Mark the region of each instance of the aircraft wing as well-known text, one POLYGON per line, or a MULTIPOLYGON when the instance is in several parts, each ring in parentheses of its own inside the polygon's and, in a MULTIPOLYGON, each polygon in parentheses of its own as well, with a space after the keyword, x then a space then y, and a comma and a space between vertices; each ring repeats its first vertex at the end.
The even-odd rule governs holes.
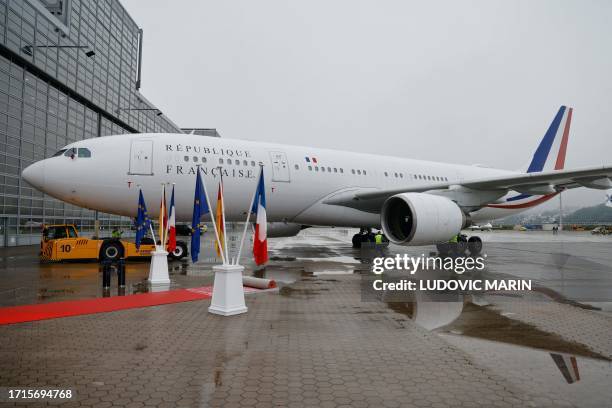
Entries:
POLYGON ((397 194, 409 192, 423 192, 435 190, 447 190, 454 186, 479 191, 514 191, 531 194, 548 194, 563 190, 582 186, 590 188, 603 189, 612 189, 612 166, 597 166, 571 170, 557 170, 532 173, 521 173, 485 178, 464 180, 458 183, 438 182, 417 184, 403 188, 385 189, 381 190, 371 189, 359 189, 342 192, 327 198, 324 202, 328 204, 342 205, 372 211, 381 205, 387 198, 397 194))

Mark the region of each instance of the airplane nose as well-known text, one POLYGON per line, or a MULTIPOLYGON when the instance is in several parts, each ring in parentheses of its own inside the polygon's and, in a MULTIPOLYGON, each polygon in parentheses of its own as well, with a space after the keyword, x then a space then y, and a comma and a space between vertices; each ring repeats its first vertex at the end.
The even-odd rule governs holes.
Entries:
POLYGON ((44 187, 45 182, 45 178, 44 163, 41 161, 32 164, 26 168, 22 171, 22 175, 23 179, 31 185, 40 190, 44 187))

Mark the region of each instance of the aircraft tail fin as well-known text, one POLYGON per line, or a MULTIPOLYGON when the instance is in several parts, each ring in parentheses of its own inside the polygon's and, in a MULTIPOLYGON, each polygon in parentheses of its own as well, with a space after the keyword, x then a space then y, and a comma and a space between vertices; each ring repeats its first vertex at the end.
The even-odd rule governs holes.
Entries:
POLYGON ((565 164, 565 160, 573 110, 571 107, 561 106, 537 148, 527 170, 528 173, 539 172, 546 170, 556 170, 563 169, 565 164))

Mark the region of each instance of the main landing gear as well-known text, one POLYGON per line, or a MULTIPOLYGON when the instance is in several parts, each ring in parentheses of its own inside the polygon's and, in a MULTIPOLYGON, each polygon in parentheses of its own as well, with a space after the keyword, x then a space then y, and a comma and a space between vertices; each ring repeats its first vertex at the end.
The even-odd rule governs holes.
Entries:
POLYGON ((383 248, 389 246, 389 240, 382 234, 382 242, 376 244, 376 235, 371 228, 364 228, 362 227, 359 233, 355 234, 352 239, 352 246, 357 249, 364 248, 383 248))
POLYGON ((479 256, 481 254, 483 246, 482 240, 477 236, 472 236, 468 238, 466 234, 460 234, 457 238, 457 242, 449 242, 441 243, 436 245, 439 256, 443 257, 450 256, 462 257, 468 254, 473 257, 479 256))

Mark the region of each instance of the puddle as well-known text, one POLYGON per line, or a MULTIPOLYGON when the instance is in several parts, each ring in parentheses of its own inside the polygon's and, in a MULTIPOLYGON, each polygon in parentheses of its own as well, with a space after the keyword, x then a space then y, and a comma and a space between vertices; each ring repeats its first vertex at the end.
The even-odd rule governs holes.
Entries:
POLYGON ((317 295, 321 294, 322 291, 327 291, 330 289, 324 288, 311 289, 305 288, 295 288, 288 286, 283 286, 279 291, 280 296, 294 297, 298 297, 311 298, 317 295))
POLYGON ((569 354, 610 361, 610 359, 591 350, 586 346, 580 343, 567 340, 556 334, 540 330, 536 326, 513 319, 485 306, 479 306, 472 303, 465 303, 461 315, 451 323, 441 328, 441 332, 458 332, 465 336, 471 337, 549 351, 569 354))

